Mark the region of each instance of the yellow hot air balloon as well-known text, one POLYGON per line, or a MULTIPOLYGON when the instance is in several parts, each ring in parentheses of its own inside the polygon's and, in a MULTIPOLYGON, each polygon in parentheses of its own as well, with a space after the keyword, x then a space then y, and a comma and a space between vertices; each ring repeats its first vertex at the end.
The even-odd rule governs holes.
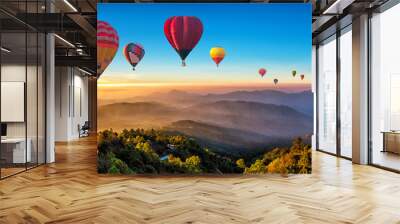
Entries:
POLYGON ((218 68, 219 63, 223 60, 225 56, 225 52, 224 48, 220 47, 212 47, 210 51, 210 55, 212 59, 216 64, 218 68))

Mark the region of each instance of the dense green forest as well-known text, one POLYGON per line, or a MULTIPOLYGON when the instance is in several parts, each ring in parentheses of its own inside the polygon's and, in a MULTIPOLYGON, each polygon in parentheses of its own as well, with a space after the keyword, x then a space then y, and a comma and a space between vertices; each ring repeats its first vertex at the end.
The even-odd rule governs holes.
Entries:
POLYGON ((241 155, 222 153, 217 153, 213 150, 206 147, 202 147, 195 139, 179 134, 173 134, 159 130, 130 129, 132 130, 124 130, 118 133, 111 130, 107 130, 103 131, 98 134, 98 173, 123 174, 134 174, 151 173, 155 174, 170 173, 195 174, 204 173, 215 173, 219 174, 230 173, 263 174, 261 173, 279 173, 283 174, 294 173, 311 173, 311 149, 309 145, 304 143, 300 138, 295 139, 290 147, 272 148, 266 148, 264 152, 255 154, 241 155))

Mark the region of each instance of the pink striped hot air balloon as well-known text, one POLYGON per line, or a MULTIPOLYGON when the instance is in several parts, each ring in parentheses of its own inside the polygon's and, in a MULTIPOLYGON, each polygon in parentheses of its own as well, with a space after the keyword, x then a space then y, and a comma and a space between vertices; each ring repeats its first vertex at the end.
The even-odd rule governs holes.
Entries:
POLYGON ((102 21, 97 21, 97 78, 101 77, 100 76, 111 62, 113 59, 118 49, 119 45, 119 39, 118 35, 116 31, 111 25, 106 22, 102 21))

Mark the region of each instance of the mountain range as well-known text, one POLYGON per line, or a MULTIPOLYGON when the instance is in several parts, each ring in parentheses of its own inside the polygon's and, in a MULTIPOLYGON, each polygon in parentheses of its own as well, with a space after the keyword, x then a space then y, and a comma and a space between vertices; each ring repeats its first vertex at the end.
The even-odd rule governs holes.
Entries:
POLYGON ((293 138, 309 136, 312 132, 313 125, 312 112, 312 92, 286 93, 271 90, 255 91, 238 91, 229 93, 200 95, 175 90, 162 94, 152 94, 146 97, 130 98, 127 102, 107 104, 99 107, 98 114, 99 119, 98 124, 100 130, 111 128, 117 131, 127 128, 149 128, 162 129, 183 134, 194 137, 206 146, 222 151, 241 151, 252 150, 276 144, 289 143, 293 138))
MULTIPOLYGON (((231 101, 239 101, 256 102, 268 104, 282 105, 291 107, 305 114, 312 115, 313 111, 313 95, 311 91, 305 91, 292 93, 288 93, 275 90, 260 90, 250 91, 246 90, 240 91, 235 91, 219 94, 205 94, 207 95, 198 94, 177 90, 173 90, 163 93, 155 93, 144 96, 133 97, 125 99, 124 102, 156 102, 172 104, 179 107, 185 107, 200 103, 214 102, 226 100, 231 101)), ((109 102, 104 102, 103 104, 111 103, 109 102)))

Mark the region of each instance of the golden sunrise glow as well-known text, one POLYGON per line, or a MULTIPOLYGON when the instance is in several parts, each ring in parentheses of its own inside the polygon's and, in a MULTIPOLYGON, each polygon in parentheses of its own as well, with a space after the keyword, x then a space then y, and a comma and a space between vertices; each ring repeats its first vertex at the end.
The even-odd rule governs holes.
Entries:
MULTIPOLYGON (((263 80, 263 82, 242 82, 238 81, 232 82, 224 82, 220 81, 208 82, 151 82, 133 81, 99 80, 98 83, 98 87, 156 87, 165 87, 170 86, 168 87, 181 86, 212 86, 210 87, 217 86, 230 86, 234 87, 245 86, 250 86, 259 87, 264 86, 266 87, 271 86, 275 86, 272 80, 263 80)), ((304 84, 293 81, 286 81, 283 83, 277 85, 286 87, 293 86, 303 86, 304 84)), ((308 83, 305 85, 309 85, 308 83)))

